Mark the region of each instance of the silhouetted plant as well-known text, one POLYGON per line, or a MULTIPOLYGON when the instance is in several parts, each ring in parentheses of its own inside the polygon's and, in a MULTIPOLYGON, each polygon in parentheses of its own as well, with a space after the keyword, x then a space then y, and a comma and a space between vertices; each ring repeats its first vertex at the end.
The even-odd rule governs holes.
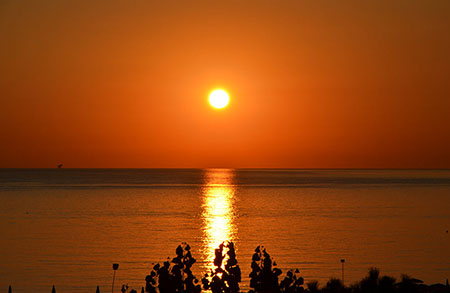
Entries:
POLYGON ((122 285, 121 290, 122 293, 124 293, 128 291, 128 285, 126 284, 127 285, 122 285))
POLYGON ((363 292, 373 293, 378 292, 379 288, 379 270, 376 268, 371 268, 369 271, 368 276, 364 278, 360 281, 360 287, 363 292))
POLYGON ((396 282, 395 278, 388 276, 384 276, 380 278, 379 283, 379 292, 382 292, 391 293, 395 292, 395 282, 396 282))
POLYGON ((272 267, 272 260, 270 256, 264 247, 258 246, 255 251, 252 257, 252 261, 251 266, 252 271, 249 275, 250 279, 250 287, 254 289, 255 292, 279 292, 278 278, 282 273, 280 269, 272 267))
POLYGON ((215 269, 211 271, 210 275, 206 274, 202 280, 204 290, 210 290, 214 293, 220 293, 224 292, 229 293, 239 292, 239 282, 241 282, 241 271, 237 261, 236 256, 235 250, 233 242, 224 242, 219 245, 219 248, 215 249, 215 256, 214 263, 215 269), (226 261, 223 267, 223 260, 227 260, 226 261), (225 248, 227 249, 225 253, 225 248))
POLYGON ((419 292, 419 288, 418 284, 422 284, 424 282, 423 281, 413 278, 412 278, 407 275, 402 275, 401 277, 401 281, 397 284, 398 290, 398 292, 403 293, 407 293, 405 292, 412 293, 419 292))
POLYGON ((248 292, 302 292, 305 290, 302 286, 304 282, 303 278, 298 276, 299 270, 289 271, 283 280, 279 285, 279 277, 282 273, 281 269, 276 268, 276 263, 272 261, 272 259, 264 247, 258 246, 255 250, 255 252, 252 257, 252 263, 251 265, 252 271, 249 276, 250 278, 250 287, 254 289, 248 292))
MULTIPOLYGON (((319 288, 317 280, 307 283, 307 289, 303 288, 304 280, 299 275, 299 269, 288 271, 280 283, 279 278, 282 273, 264 247, 258 246, 253 253, 251 267, 252 271, 249 275, 251 289, 248 293, 295 293, 300 292, 321 293, 414 293, 438 293, 443 292, 450 293, 450 286, 441 284, 424 285, 423 281, 403 275, 400 282, 395 283, 395 278, 388 276, 381 276, 378 268, 371 268, 366 276, 359 282, 349 287, 345 287, 341 279, 331 278, 323 288, 319 288)), ((189 244, 183 243, 176 248, 176 257, 163 263, 154 265, 150 274, 146 276, 145 293, 201 293, 201 287, 190 269, 196 261, 192 256, 189 244)), ((236 293, 240 291, 239 284, 241 280, 241 271, 237 260, 233 242, 224 242, 215 250, 214 269, 202 279, 203 289, 215 293, 236 293)), ((128 292, 128 285, 122 285, 122 292, 128 292)), ((129 293, 138 293, 135 289, 129 293)))
MULTIPOLYGON (((122 285, 121 290, 122 293, 127 293, 129 288, 127 283, 126 285, 122 285)), ((137 293, 137 291, 133 289, 132 288, 130 292, 129 290, 129 293, 137 293)))
POLYGON ((318 281, 311 281, 306 284, 307 286, 308 291, 312 293, 316 293, 319 292, 318 281))
POLYGON ((304 288, 302 286, 304 283, 304 279, 296 275, 299 274, 299 270, 297 268, 295 271, 293 270, 288 271, 285 278, 280 282, 280 286, 281 292, 304 292, 304 288))
POLYGON ((371 268, 368 273, 368 275, 361 280, 355 287, 353 291, 357 292, 378 293, 384 292, 389 293, 397 292, 396 289, 395 278, 387 276, 380 277, 380 271, 376 268, 371 268))
POLYGON ((196 293, 201 292, 201 287, 197 284, 198 280, 193 276, 191 269, 192 265, 197 261, 192 257, 189 244, 183 243, 176 248, 176 257, 169 261, 164 262, 162 266, 159 264, 154 265, 152 272, 145 277, 146 283, 145 291, 153 293, 156 292, 156 287, 160 293, 196 293))
POLYGON ((360 293, 404 293, 425 292, 429 293, 434 292, 450 292, 450 288, 445 287, 443 284, 437 284, 429 286, 423 284, 423 281, 410 277, 406 275, 402 275, 401 281, 397 283, 395 282, 395 278, 388 276, 384 276, 380 277, 379 269, 375 268, 371 268, 367 276, 363 278, 360 282, 356 284, 351 288, 351 292, 360 293))
POLYGON ((346 289, 343 283, 342 284, 342 280, 335 278, 331 278, 327 283, 325 289, 324 287, 323 292, 330 293, 339 293, 346 292, 346 289))

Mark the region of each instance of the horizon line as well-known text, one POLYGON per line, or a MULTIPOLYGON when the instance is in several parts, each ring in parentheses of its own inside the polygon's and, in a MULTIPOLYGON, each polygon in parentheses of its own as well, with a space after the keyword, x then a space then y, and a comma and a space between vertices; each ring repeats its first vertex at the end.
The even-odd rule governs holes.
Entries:
POLYGON ((0 169, 50 169, 48 170, 57 169, 67 169, 71 170, 90 169, 129 169, 142 170, 146 169, 151 170, 151 169, 156 170, 197 170, 220 169, 243 170, 449 170, 450 172, 450 167, 442 168, 425 168, 411 167, 413 168, 403 167, 321 167, 317 168, 313 167, 64 167, 60 168, 54 167, 0 167, 0 169))

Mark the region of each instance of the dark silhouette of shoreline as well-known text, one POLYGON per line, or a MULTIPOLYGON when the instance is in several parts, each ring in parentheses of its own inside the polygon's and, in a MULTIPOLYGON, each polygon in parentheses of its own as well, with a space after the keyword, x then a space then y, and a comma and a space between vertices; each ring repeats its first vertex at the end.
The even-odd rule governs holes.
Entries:
MULTIPOLYGON (((450 293, 450 287, 447 279, 446 284, 438 284, 426 285, 420 280, 403 274, 398 282, 394 277, 385 275, 381 276, 378 268, 370 268, 367 275, 361 280, 349 286, 345 286, 342 279, 332 278, 323 287, 319 287, 318 281, 312 281, 305 283, 299 269, 290 270, 282 277, 283 271, 279 268, 264 246, 257 246, 252 257, 250 280, 250 289, 248 293, 379 293, 450 293)), ((237 259, 233 242, 228 241, 221 244, 215 251, 214 268, 204 275, 200 282, 198 278, 194 276, 191 268, 196 262, 187 243, 180 244, 175 250, 176 256, 169 262, 170 258, 162 264, 154 264, 151 273, 145 277, 145 286, 140 288, 140 293, 198 293, 202 292, 223 293, 230 293, 245 292, 240 290, 241 272, 237 259)), ((128 284, 122 284, 120 291, 124 293, 138 293, 138 290, 129 288, 128 284)), ((113 264, 114 275, 111 289, 114 293, 114 282, 115 272, 120 264, 113 264)), ((109 292, 108 288, 101 290, 98 285, 95 293, 109 292)), ((51 293, 56 293, 56 289, 53 285, 51 293)), ((7 293, 13 293, 10 285, 7 293)))
MULTIPOLYGON (((358 282, 348 286, 344 285, 342 279, 332 278, 321 288, 316 280, 305 283, 298 269, 287 271, 284 277, 282 270, 278 268, 276 263, 263 246, 257 246, 252 257, 250 280, 250 288, 249 293, 295 293, 300 292, 323 293, 431 293, 450 292, 450 287, 447 279, 447 285, 441 284, 426 285, 420 280, 404 275, 398 280, 390 276, 381 276, 380 271, 376 268, 369 269, 368 275, 358 282)), ((204 291, 215 293, 229 293, 240 292, 241 272, 236 256, 233 242, 224 242, 215 250, 214 269, 204 275, 200 282, 198 278, 194 276, 191 269, 197 260, 191 255, 189 244, 183 243, 176 248, 176 257, 169 261, 165 261, 162 265, 158 264, 154 265, 152 271, 145 277, 145 287, 140 288, 142 293, 198 293, 204 291)), ((122 285, 122 292, 136 293, 139 291, 132 289, 128 291, 128 285, 122 285)))

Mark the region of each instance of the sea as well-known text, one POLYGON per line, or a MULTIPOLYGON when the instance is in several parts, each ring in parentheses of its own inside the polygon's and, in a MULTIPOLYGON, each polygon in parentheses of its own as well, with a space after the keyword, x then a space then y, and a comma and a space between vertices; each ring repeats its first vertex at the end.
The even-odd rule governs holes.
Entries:
POLYGON ((399 279, 404 274, 422 280, 427 284, 444 283, 450 274, 450 170, 286 169, 54 169, 0 169, 0 291, 6 291, 10 285, 13 292, 50 292, 53 284, 58 292, 95 292, 98 285, 101 292, 111 292, 114 273, 114 292, 119 292, 123 283, 139 292, 154 264, 163 262, 174 257, 176 247, 183 243, 189 244, 193 257, 197 260, 192 269, 198 280, 213 268, 214 249, 222 243, 233 242, 242 274, 241 291, 248 291, 251 258, 256 246, 263 246, 283 273, 298 268, 306 283, 315 280, 323 287, 330 278, 341 278, 347 286, 362 279, 372 267, 379 268, 381 275, 389 275, 399 279), (112 263, 120 264, 118 270, 113 272, 112 263))

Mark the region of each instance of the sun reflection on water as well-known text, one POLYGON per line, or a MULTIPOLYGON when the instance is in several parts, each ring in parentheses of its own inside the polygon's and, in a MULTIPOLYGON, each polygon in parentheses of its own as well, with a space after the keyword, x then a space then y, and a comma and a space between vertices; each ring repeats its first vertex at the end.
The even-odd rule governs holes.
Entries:
POLYGON ((204 175, 204 185, 202 191, 202 210, 203 232, 203 254, 204 258, 207 262, 205 269, 209 270, 214 268, 213 263, 215 255, 214 251, 223 241, 236 241, 237 229, 235 222, 235 211, 234 204, 235 188, 233 183, 234 175, 234 171, 229 169, 207 169, 204 175))

